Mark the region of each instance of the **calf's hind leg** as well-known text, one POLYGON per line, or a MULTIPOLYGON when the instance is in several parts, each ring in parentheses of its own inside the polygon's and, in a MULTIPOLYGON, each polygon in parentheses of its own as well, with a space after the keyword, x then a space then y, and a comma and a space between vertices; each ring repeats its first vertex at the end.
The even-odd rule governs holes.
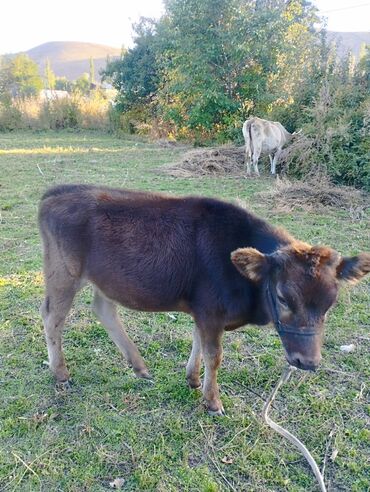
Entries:
POLYGON ((93 304, 93 308, 99 320, 107 330, 110 336, 121 352, 133 368, 136 376, 143 378, 150 378, 149 373, 144 361, 140 355, 135 345, 128 336, 123 327, 118 317, 116 304, 105 297, 96 289, 93 304))
POLYGON ((62 333, 66 317, 71 307, 73 299, 79 287, 79 282, 72 278, 66 270, 60 269, 53 272, 49 279, 46 273, 46 295, 40 310, 43 320, 49 360, 49 366, 58 383, 69 383, 69 373, 65 361, 62 346, 62 333))
POLYGON ((197 389, 201 387, 200 375, 201 359, 201 340, 199 330, 197 326, 194 326, 193 331, 193 336, 192 349, 191 354, 186 367, 186 378, 190 387, 194 389, 197 389))

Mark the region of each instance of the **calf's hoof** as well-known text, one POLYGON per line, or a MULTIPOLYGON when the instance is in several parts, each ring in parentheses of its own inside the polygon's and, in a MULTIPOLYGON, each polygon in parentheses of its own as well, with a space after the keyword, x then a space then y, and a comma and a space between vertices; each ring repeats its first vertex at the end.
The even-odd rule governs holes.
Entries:
POLYGON ((57 381, 55 385, 56 389, 60 391, 66 391, 71 390, 73 385, 72 380, 68 379, 67 380, 61 381, 57 381))
POLYGON ((221 406, 222 407, 216 410, 213 410, 209 408, 208 409, 208 414, 211 416, 217 416, 215 417, 221 416, 225 416, 226 414, 224 408, 221 406))
POLYGON ((202 388, 202 384, 200 379, 193 379, 189 377, 189 378, 186 379, 187 381, 188 386, 192 389, 197 390, 202 388))
POLYGON ((211 402, 213 403, 208 402, 207 405, 208 414, 211 416, 223 416, 226 414, 223 406, 221 402, 219 401, 217 402, 211 402))
POLYGON ((150 374, 147 368, 133 368, 136 377, 144 379, 151 380, 153 379, 150 374))

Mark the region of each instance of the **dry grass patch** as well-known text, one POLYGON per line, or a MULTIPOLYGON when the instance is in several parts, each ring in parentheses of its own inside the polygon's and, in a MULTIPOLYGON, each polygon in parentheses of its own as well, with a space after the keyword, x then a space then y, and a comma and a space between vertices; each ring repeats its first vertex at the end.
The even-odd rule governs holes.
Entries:
POLYGON ((245 176, 244 151, 244 147, 223 146, 212 148, 192 150, 184 154, 180 162, 173 164, 163 166, 155 171, 160 171, 173 177, 184 178, 200 176, 216 175, 227 176, 245 176))
POLYGON ((279 158, 279 164, 282 170, 286 175, 293 168, 300 171, 300 175, 315 175, 324 171, 326 168, 325 164, 318 159, 316 150, 317 142, 314 138, 301 134, 297 134, 290 143, 290 144, 283 148, 279 158))
POLYGON ((296 209, 302 209, 306 211, 318 210, 330 207, 348 211, 353 219, 362 219, 370 205, 369 197, 364 193, 352 187, 336 186, 326 177, 322 175, 308 178, 304 181, 291 181, 286 178, 277 178, 273 187, 268 190, 259 193, 263 200, 273 206, 276 210, 289 212, 296 209))

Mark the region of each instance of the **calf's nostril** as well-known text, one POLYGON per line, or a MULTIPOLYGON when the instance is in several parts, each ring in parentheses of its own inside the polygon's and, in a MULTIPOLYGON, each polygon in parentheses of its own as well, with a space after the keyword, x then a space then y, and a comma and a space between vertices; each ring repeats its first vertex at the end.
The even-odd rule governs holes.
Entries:
POLYGON ((292 360, 292 365, 297 366, 295 367, 300 368, 302 365, 300 358, 297 357, 292 360))
POLYGON ((305 370, 314 371, 316 371, 318 364, 313 360, 307 360, 299 358, 295 358, 294 363, 294 365, 298 368, 305 370))

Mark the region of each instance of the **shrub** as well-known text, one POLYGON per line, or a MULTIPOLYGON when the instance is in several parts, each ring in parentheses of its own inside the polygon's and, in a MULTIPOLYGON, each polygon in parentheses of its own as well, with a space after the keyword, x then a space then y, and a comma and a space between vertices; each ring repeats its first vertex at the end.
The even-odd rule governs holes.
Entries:
POLYGON ((120 124, 120 130, 125 133, 132 134, 137 133, 142 135, 146 135, 149 133, 152 121, 152 116, 150 107, 147 105, 138 105, 123 113, 121 113, 119 118, 120 124))
POLYGON ((78 126, 79 116, 78 106, 75 100, 68 98, 56 99, 43 102, 41 106, 40 119, 41 124, 46 128, 54 129, 75 128, 78 126))
POLYGON ((7 131, 20 128, 41 129, 56 129, 73 128, 98 129, 102 130, 110 128, 111 122, 110 106, 108 101, 100 91, 93 91, 89 97, 82 96, 77 94, 67 98, 58 98, 43 101, 36 97, 20 98, 2 97, 0 101, 0 131, 7 131))
POLYGON ((285 172, 295 177, 301 178, 310 174, 320 173, 329 176, 333 182, 352 185, 358 187, 370 188, 370 98, 361 78, 355 75, 344 77, 340 72, 340 68, 343 72, 343 66, 339 66, 337 72, 326 78, 323 82, 310 106, 306 107, 301 113, 300 120, 302 124, 302 135, 293 141, 291 145, 285 149, 281 157, 281 163, 285 172))
POLYGON ((12 103, 12 99, 3 97, 0 101, 0 131, 10 131, 22 127, 22 115, 18 108, 16 108, 12 103))
POLYGON ((40 120, 40 112, 41 108, 39 99, 36 97, 30 97, 26 98, 17 98, 13 100, 13 107, 18 110, 21 117, 21 128, 39 129, 43 128, 42 124, 40 120))
POLYGON ((103 130, 109 128, 109 123, 110 119, 109 114, 109 102, 100 91, 95 91, 88 97, 81 97, 76 101, 79 113, 78 118, 78 126, 87 129, 98 129, 103 130))

